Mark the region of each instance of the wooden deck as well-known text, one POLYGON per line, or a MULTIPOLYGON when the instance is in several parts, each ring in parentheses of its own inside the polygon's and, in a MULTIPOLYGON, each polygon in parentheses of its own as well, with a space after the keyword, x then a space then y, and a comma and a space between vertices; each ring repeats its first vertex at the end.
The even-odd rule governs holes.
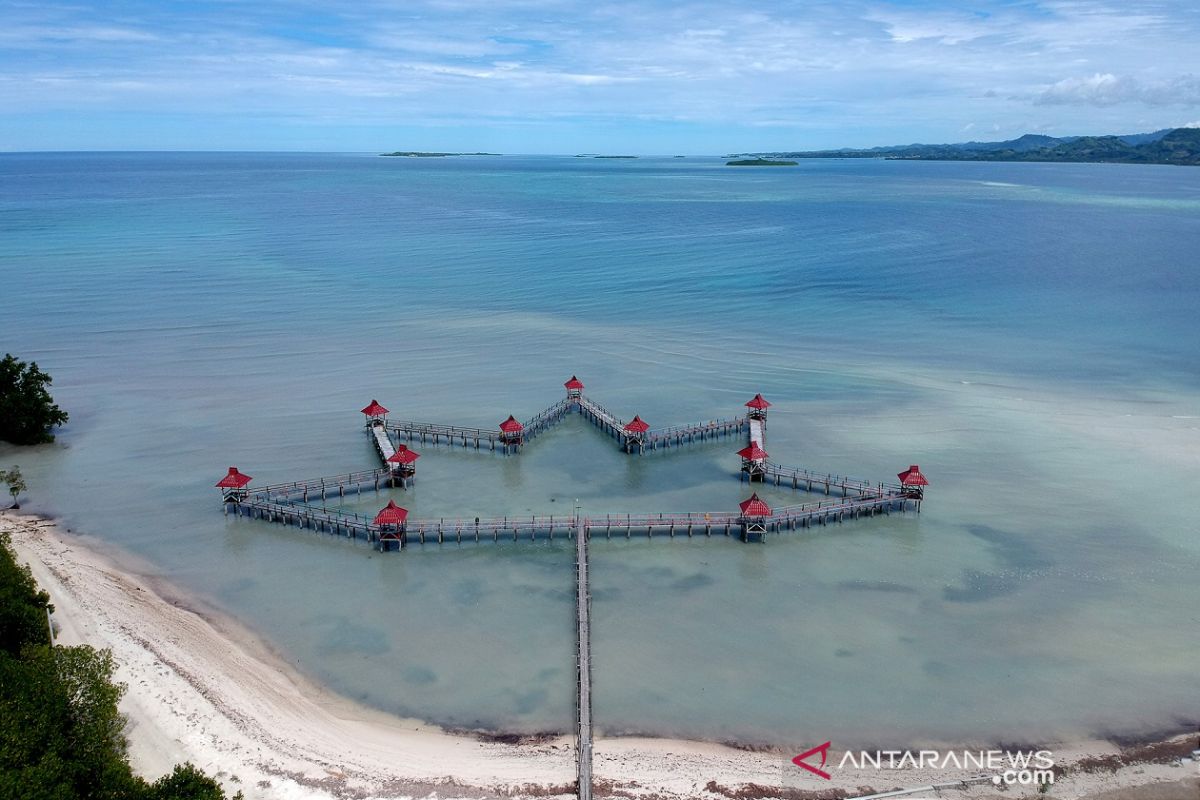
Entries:
MULTIPOLYGON (((573 377, 566 385, 568 396, 525 421, 519 433, 504 434, 499 430, 409 421, 384 421, 387 410, 374 401, 362 412, 368 416, 367 431, 383 468, 309 480, 245 487, 251 479, 230 468, 233 483, 219 482, 225 512, 375 544, 382 550, 411 545, 553 540, 556 534, 574 539, 576 554, 577 676, 576 723, 577 796, 582 800, 593 800, 592 661, 590 643, 591 605, 588 550, 592 536, 633 538, 738 536, 744 541, 762 541, 765 533, 783 534, 869 516, 920 509, 926 480, 917 472, 921 485, 901 474, 907 486, 869 481, 761 460, 742 466, 764 482, 825 495, 827 499, 760 510, 768 516, 744 516, 738 512, 620 513, 447 518, 406 518, 385 530, 374 522, 376 517, 327 505, 333 499, 405 485, 413 470, 397 475, 389 461, 401 441, 513 453, 571 413, 578 413, 614 439, 625 452, 636 453, 718 440, 745 431, 747 443, 766 448, 765 401, 757 395, 747 415, 629 433, 626 421, 582 393, 582 383, 573 377)), ((756 505, 750 501, 740 507, 752 510, 756 505)))
MULTIPOLYGON (((387 461, 400 439, 510 452, 518 449, 502 438, 501 431, 428 423, 371 419, 366 430, 384 468, 341 475, 247 488, 240 502, 226 503, 226 512, 378 543, 381 530, 367 516, 327 506, 330 499, 401 486, 387 461)), ((620 513, 587 516, 529 515, 476 518, 409 518, 400 544, 536 540, 583 534, 606 537, 652 537, 739 536, 747 540, 748 521, 734 511, 665 513, 620 513)), ((874 483, 857 478, 766 462, 762 481, 836 499, 777 507, 769 517, 753 520, 756 532, 779 533, 897 511, 920 510, 920 499, 894 483, 874 483)), ((765 448, 765 419, 749 415, 647 431, 639 438, 638 451, 708 441, 745 430, 747 440, 765 448)), ((629 450, 624 420, 581 393, 555 403, 523 423, 525 441, 545 431, 571 413, 579 413, 629 450)))
POLYGON ((588 551, 589 537, 585 529, 576 534, 576 566, 577 586, 576 601, 577 623, 577 714, 576 737, 577 763, 577 797, 581 800, 592 800, 592 714, 591 691, 592 669, 590 642, 591 597, 590 593, 588 551))

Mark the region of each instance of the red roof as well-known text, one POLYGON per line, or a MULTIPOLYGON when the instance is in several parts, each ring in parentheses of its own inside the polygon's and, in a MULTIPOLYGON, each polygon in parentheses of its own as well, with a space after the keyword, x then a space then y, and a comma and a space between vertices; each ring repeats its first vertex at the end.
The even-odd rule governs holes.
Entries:
POLYGON ((405 445, 400 445, 396 452, 387 459, 387 463, 410 464, 416 461, 421 455, 411 450, 405 445))
POLYGON ((374 525, 402 525, 405 521, 408 514, 407 510, 396 505, 394 500, 389 500, 389 504, 379 512, 374 519, 374 525))
POLYGON ((746 407, 758 410, 764 410, 770 407, 772 405, 763 398, 760 393, 754 396, 754 398, 746 403, 746 407))
POLYGON ((235 488, 239 489, 244 487, 250 483, 252 479, 250 476, 240 473, 236 467, 230 467, 227 474, 215 485, 219 488, 235 488))
POLYGON ((924 486, 929 485, 929 481, 920 471, 918 465, 912 465, 905 471, 897 475, 902 485, 909 486, 924 486))
POLYGON ((372 399, 371 404, 361 410, 362 413, 368 416, 381 416, 388 413, 388 409, 379 404, 377 400, 372 399))
POLYGON ((748 516, 763 517, 772 515, 772 509, 754 493, 750 498, 740 503, 739 506, 743 516, 748 516))
POLYGON ((757 441, 752 441, 749 445, 736 453, 744 459, 753 460, 760 460, 768 458, 767 452, 759 445, 757 441))
POLYGON ((634 419, 625 425, 624 430, 631 433, 643 433, 649 430, 650 426, 636 414, 634 419))
POLYGON ((514 433, 522 431, 524 426, 510 414, 507 420, 501 423, 499 427, 502 432, 509 433, 514 433))
POLYGON ((564 385, 565 388, 569 390, 582 390, 585 388, 583 383, 574 375, 564 385))

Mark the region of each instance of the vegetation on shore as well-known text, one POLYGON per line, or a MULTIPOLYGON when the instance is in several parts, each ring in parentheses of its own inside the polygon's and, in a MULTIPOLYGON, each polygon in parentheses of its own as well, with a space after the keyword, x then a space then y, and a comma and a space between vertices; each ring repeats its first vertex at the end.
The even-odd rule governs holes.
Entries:
POLYGON ((1054 137, 1032 134, 1001 142, 974 142, 934 145, 918 144, 860 149, 846 149, 765 154, 788 158, 871 158, 917 160, 993 161, 1010 162, 1056 162, 1200 165, 1200 128, 1175 128, 1148 133, 1119 136, 1054 137))
POLYGON ((0 534, 0 797, 27 800, 227 800, 221 785, 190 764, 177 765, 172 773, 151 783, 133 774, 126 755, 125 721, 117 706, 125 687, 112 681, 115 666, 111 652, 84 645, 67 647, 53 644, 49 625, 53 606, 47 593, 39 588, 27 567, 17 563, 8 534, 0 534))
POLYGON ((762 158, 756 158, 752 159, 745 159, 733 160, 726 162, 726 166, 796 166, 798 162, 789 160, 777 160, 762 158))
POLYGON ((18 360, 11 354, 6 354, 0 365, 0 440, 19 445, 28 445, 53 442, 55 437, 50 429, 68 422, 68 414, 57 406, 46 387, 52 382, 52 378, 40 370, 36 362, 26 363, 18 360))
POLYGON ((18 508, 17 500, 19 495, 28 488, 20 469, 19 465, 14 465, 11 470, 0 470, 0 483, 3 483, 12 497, 13 503, 12 508, 18 508))
POLYGON ((462 156, 491 156, 500 154, 480 152, 470 153, 446 152, 408 151, 397 151, 393 152, 379 154, 385 157, 401 157, 424 158, 462 156))

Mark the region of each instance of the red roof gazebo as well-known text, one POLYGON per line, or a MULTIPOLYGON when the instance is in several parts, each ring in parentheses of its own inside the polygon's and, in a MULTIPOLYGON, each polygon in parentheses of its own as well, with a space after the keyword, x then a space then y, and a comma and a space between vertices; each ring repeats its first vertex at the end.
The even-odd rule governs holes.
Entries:
POLYGON ((772 509, 754 493, 751 497, 739 504, 740 511, 743 517, 767 517, 772 515, 772 509))
POLYGON ((748 415, 753 418, 764 419, 766 414, 766 409, 772 405, 764 399, 760 392, 744 405, 750 409, 748 415))
POLYGON ((625 424, 623 428, 627 433, 640 434, 647 432, 650 428, 649 424, 643 420, 637 415, 629 423, 625 424))
POLYGON ((386 461, 391 466, 393 475, 399 477, 403 486, 407 488, 407 479, 415 475, 415 462, 420 456, 417 452, 410 450, 407 446, 402 444, 386 461))
POLYGON ((239 472, 238 468, 230 466, 226 475, 220 481, 215 484, 216 487, 226 489, 242 489, 252 481, 252 477, 239 472))
POLYGON ((368 418, 368 421, 380 420, 388 414, 388 409, 383 406, 376 400, 372 399, 371 403, 360 411, 368 418))
POLYGON ((581 395, 585 385, 574 374, 572 376, 564 385, 567 391, 568 398, 577 398, 581 395))
POLYGON ((499 424, 499 428, 501 432, 501 441, 507 444, 512 444, 521 445, 523 442, 523 436, 524 426, 511 414, 506 420, 499 424))
POLYGON ((929 485, 929 481, 920 471, 918 465, 911 465, 908 469, 898 474, 898 478, 903 488, 903 494, 907 497, 920 501, 923 497, 924 487, 929 485))
POLYGON ((227 474, 214 485, 222 490, 222 497, 224 502, 238 502, 244 499, 247 495, 245 488, 252 480, 251 476, 240 473, 236 467, 229 467, 227 474))
POLYGON ((757 441, 754 441, 749 445, 736 453, 745 460, 756 461, 763 461, 769 457, 767 452, 761 447, 757 441))
POLYGON ((387 459, 388 463, 400 465, 409 465, 414 463, 420 456, 416 451, 411 450, 405 445, 400 445, 394 454, 387 459))
POLYGON ((404 525, 406 521, 408 513, 407 509, 397 506, 393 500, 389 500, 388 504, 374 517, 373 524, 381 526, 399 527, 404 525))
POLYGON ((897 475, 902 485, 907 486, 925 486, 929 485, 929 481, 920 471, 918 465, 912 465, 905 471, 897 475))
POLYGON ((742 460, 741 471, 747 474, 750 481, 762 481, 766 470, 765 464, 769 454, 759 445, 758 440, 753 440, 750 444, 737 452, 742 460))

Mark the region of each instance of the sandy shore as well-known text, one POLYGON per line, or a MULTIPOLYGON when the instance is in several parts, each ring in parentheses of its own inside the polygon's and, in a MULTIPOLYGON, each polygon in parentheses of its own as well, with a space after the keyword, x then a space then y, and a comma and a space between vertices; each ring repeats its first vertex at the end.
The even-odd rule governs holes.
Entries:
MULTIPOLYGON (((353 704, 300 677, 258 639, 229 617, 200 608, 126 556, 115 553, 89 538, 65 533, 46 519, 0 514, 0 529, 10 533, 18 555, 53 599, 59 644, 87 643, 112 650, 119 666, 117 678, 129 687, 121 706, 129 718, 130 758, 139 773, 155 778, 179 762, 190 760, 248 798, 285 799, 436 797, 445 798, 574 796, 574 758, 571 738, 511 746, 451 734, 421 722, 402 720, 353 704)), ((596 795, 632 798, 835 798, 977 777, 978 772, 947 770, 836 770, 832 781, 808 775, 790 763, 791 754, 750 752, 715 744, 655 739, 599 739, 595 749, 596 795)), ((1049 796, 1063 798, 1166 800, 1200 798, 1200 768, 1177 757, 1195 746, 1194 736, 1127 751, 1103 741, 1048 746, 1061 772, 1049 796)), ((941 790, 939 798, 1038 797, 1035 790, 984 784, 964 790, 941 790)))

